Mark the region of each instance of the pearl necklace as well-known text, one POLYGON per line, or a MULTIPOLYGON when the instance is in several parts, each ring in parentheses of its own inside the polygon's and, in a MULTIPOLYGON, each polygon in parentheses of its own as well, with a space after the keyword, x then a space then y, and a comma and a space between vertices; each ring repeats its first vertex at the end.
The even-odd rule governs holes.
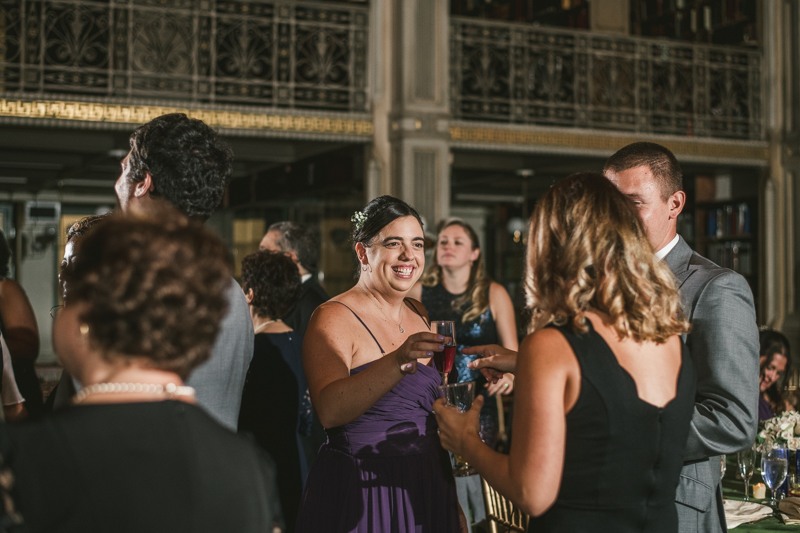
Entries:
POLYGON ((182 396, 195 397, 195 388, 188 386, 179 386, 173 383, 169 383, 165 385, 148 383, 115 383, 101 383, 90 385, 81 389, 78 393, 73 396, 73 403, 77 405, 90 395, 98 393, 134 393, 167 394, 167 399, 171 399, 176 396, 182 396))
POLYGON ((259 332, 263 327, 272 323, 283 321, 280 319, 274 319, 265 322, 261 324, 254 330, 254 334, 259 332))

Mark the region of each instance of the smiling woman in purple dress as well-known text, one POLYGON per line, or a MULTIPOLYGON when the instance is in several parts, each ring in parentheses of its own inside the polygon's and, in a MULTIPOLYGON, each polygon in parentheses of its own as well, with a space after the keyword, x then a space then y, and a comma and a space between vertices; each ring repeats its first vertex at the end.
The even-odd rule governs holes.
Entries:
POLYGON ((405 298, 424 270, 424 238, 421 220, 415 210, 398 199, 385 196, 377 198, 353 216, 353 243, 360 267, 358 285, 317 308, 311 320, 303 347, 303 361, 313 405, 329 436, 309 474, 296 526, 298 532, 399 532, 426 531, 448 533, 466 531, 459 509, 448 456, 441 448, 431 407, 436 398, 440 375, 428 363, 433 351, 441 350, 441 338, 429 332, 428 318, 420 302, 405 298))

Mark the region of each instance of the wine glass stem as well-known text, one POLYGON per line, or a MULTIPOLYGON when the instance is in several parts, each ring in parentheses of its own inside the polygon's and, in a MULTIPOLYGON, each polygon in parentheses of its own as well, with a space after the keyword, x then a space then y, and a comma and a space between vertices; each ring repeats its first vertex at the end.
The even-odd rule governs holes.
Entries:
POLYGON ((745 484, 745 492, 744 501, 749 501, 749 478, 745 478, 744 482, 745 484))
POLYGON ((772 489, 771 487, 770 492, 771 496, 770 503, 772 506, 776 506, 777 504, 775 497, 775 489, 772 489))

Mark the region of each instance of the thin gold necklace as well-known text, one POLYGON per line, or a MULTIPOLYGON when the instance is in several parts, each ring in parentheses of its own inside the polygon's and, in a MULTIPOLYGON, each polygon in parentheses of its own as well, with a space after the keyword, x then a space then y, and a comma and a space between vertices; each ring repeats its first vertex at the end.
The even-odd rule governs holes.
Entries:
MULTIPOLYGON (((379 310, 384 317, 391 323, 395 322, 389 318, 378 304, 376 300, 372 297, 359 285, 357 285, 358 287, 379 310)), ((399 328, 400 333, 405 333, 405 330, 403 329, 401 324, 402 320, 403 308, 401 308, 401 320, 397 324, 398 330, 399 328)))

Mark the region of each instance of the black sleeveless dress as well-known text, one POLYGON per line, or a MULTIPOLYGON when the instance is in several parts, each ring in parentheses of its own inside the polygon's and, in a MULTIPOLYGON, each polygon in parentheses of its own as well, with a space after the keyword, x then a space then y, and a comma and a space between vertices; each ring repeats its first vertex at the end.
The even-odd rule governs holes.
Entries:
POLYGON ((488 396, 485 388, 486 380, 480 371, 471 369, 466 366, 471 361, 480 357, 476 355, 468 356, 461 353, 464 347, 477 346, 500 343, 496 323, 489 307, 478 318, 465 322, 461 320, 465 309, 453 307, 453 302, 462 295, 449 293, 440 282, 433 287, 423 286, 421 299, 431 320, 444 320, 453 321, 455 325, 457 349, 452 372, 449 376, 449 383, 476 382, 476 389, 484 398, 484 405, 480 413, 481 437, 484 443, 494 448, 498 439, 499 423, 497 411, 496 396, 488 396))
POLYGON ((581 367, 581 389, 577 403, 567 416, 566 450, 563 476, 557 502, 545 514, 530 521, 528 532, 543 532, 674 533, 678 531, 678 518, 674 499, 682 464, 694 404, 695 376, 687 348, 683 346, 681 367, 678 380, 676 397, 662 409, 639 399, 634 379, 618 363, 611 349, 589 323, 589 331, 585 334, 575 334, 570 327, 556 327, 570 343, 581 367))

